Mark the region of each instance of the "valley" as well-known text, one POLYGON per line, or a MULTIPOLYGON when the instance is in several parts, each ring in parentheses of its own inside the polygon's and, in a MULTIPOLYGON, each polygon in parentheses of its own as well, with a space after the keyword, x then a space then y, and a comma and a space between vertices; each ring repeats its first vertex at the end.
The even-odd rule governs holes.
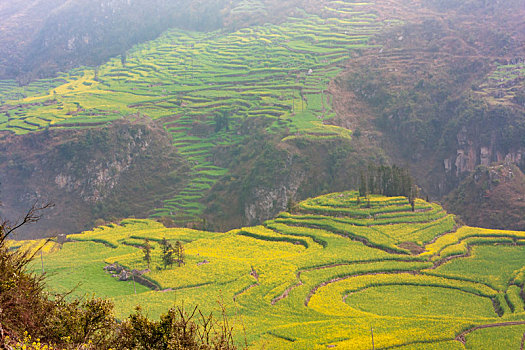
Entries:
POLYGON ((237 349, 523 349, 525 336, 525 10, 522 0, 286 0, 171 0, 26 1, 15 0, 0 6, 0 79, 0 268, 0 340, 21 349, 41 350, 31 342, 31 335, 68 348, 149 348, 158 319, 157 348, 176 347, 175 323, 168 318, 189 309, 199 322, 213 322, 227 334, 231 329, 237 349), (46 201, 55 204, 26 222, 20 215, 46 201), (89 320, 91 310, 103 316, 89 320))
POLYGON ((248 136, 243 128, 247 117, 261 120, 265 133, 276 134, 284 141, 300 138, 317 139, 350 138, 351 131, 332 125, 324 125, 323 121, 334 116, 331 94, 327 90, 328 84, 341 70, 340 63, 359 53, 362 49, 372 47, 367 43, 370 37, 386 26, 395 25, 396 21, 383 21, 368 10, 370 3, 333 2, 324 8, 325 18, 303 12, 300 17, 289 19, 285 24, 258 26, 231 33, 216 32, 204 33, 170 30, 156 40, 135 47, 120 58, 115 58, 95 69, 79 68, 53 79, 38 81, 18 89, 13 81, 4 81, 0 93, 4 115, 0 128, 16 134, 24 134, 45 129, 73 129, 103 126, 114 120, 144 118, 160 121, 171 134, 174 148, 193 166, 186 187, 163 201, 162 205, 149 211, 149 217, 171 216, 180 224, 199 221, 205 208, 203 201, 206 194, 220 178, 231 170, 213 163, 214 150, 218 147, 236 145, 248 136))
MULTIPOLYGON (((98 67, 81 66, 22 86, 15 80, 0 80, 0 133, 5 144, 9 135, 31 135, 45 130, 76 133, 107 128, 116 121, 161 125, 171 135, 173 148, 184 160, 183 187, 166 191, 138 209, 117 210, 103 199, 94 204, 70 198, 84 213, 85 222, 67 230, 81 231, 98 219, 110 221, 125 212, 136 217, 160 219, 178 225, 223 230, 262 222, 284 209, 288 200, 296 200, 356 186, 359 168, 369 163, 408 164, 425 194, 440 201, 476 170, 476 166, 508 161, 524 170, 522 139, 523 101, 523 48, 520 35, 519 2, 507 3, 518 12, 505 12, 496 4, 484 4, 473 0, 462 5, 432 1, 409 4, 379 0, 370 2, 328 1, 315 5, 305 0, 299 9, 284 3, 279 14, 268 11, 279 8, 269 1, 242 1, 229 7, 221 29, 204 32, 171 28, 155 39, 129 48, 98 67), (318 151, 335 147, 339 150, 326 159, 318 158, 318 151), (475 22, 476 15, 485 18, 489 26, 475 22), (259 24, 273 15, 275 21, 259 24), (450 24, 443 21, 442 16, 449 16, 450 24), (223 199, 227 194, 233 201, 223 199)), ((12 192, 8 197, 54 199, 59 187, 12 192)), ((469 224, 513 228, 510 220, 482 222, 473 220, 469 224)), ((6 200, 6 214, 21 209, 6 200)), ((149 181, 147 171, 136 175, 149 181)))

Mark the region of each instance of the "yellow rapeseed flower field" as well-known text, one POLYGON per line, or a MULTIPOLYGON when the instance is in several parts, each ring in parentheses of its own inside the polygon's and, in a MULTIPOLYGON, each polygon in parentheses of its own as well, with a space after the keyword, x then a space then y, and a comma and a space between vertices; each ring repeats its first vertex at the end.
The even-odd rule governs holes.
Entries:
MULTIPOLYGON (((102 226, 78 235, 69 235, 70 242, 61 245, 53 241, 44 247, 43 264, 49 276, 49 290, 63 291, 76 287, 74 295, 94 294, 113 299, 118 317, 124 317, 139 303, 150 317, 156 317, 173 305, 197 305, 205 312, 220 313, 223 306, 234 328, 237 342, 253 349, 322 349, 328 347, 347 349, 370 349, 372 331, 376 348, 398 347, 402 349, 462 349, 479 342, 478 332, 487 336, 487 348, 496 349, 500 341, 511 342, 520 331, 525 332, 525 313, 522 293, 525 267, 525 234, 520 232, 458 227, 452 215, 447 215, 439 205, 416 201, 421 210, 412 211, 405 198, 371 197, 372 207, 367 208, 357 201, 357 192, 345 192, 317 197, 301 203, 293 214, 284 213, 260 226, 242 228, 223 233, 166 227, 152 220, 127 219, 117 224, 102 226), (137 269, 156 287, 142 285, 131 280, 120 281, 102 268, 116 262, 129 271, 137 269), (173 245, 179 240, 184 248, 184 263, 165 266, 162 259, 164 239, 173 245), (483 332, 475 329, 466 336, 466 345, 454 339, 461 333, 482 325, 497 325, 493 332, 483 332), (152 249, 149 271, 142 248, 147 238, 152 249), (514 324, 512 332, 506 332, 506 324, 514 324), (371 216, 370 209, 380 214, 371 216)), ((45 241, 12 242, 12 249, 37 250, 45 241)), ((41 262, 36 260, 35 271, 39 271, 41 262)))

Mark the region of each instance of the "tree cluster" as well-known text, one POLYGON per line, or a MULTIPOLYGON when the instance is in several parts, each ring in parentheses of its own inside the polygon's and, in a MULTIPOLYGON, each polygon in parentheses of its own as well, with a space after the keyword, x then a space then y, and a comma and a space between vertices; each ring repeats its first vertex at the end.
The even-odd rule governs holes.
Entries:
POLYGON ((174 247, 170 242, 163 238, 160 243, 162 250, 162 259, 165 270, 168 266, 172 267, 174 263, 177 263, 179 267, 184 263, 184 250, 181 242, 177 240, 174 247))
POLYGON ((224 129, 227 131, 230 129, 230 125, 229 127, 230 122, 228 112, 224 111, 225 110, 221 110, 214 115, 215 128, 215 132, 218 132, 224 129))
POLYGON ((378 166, 370 164, 367 169, 360 172, 360 176, 359 195, 365 197, 371 194, 376 194, 388 196, 404 196, 408 198, 414 210, 415 200, 418 194, 418 190, 408 170, 395 165, 391 166, 386 166, 382 165, 378 166))

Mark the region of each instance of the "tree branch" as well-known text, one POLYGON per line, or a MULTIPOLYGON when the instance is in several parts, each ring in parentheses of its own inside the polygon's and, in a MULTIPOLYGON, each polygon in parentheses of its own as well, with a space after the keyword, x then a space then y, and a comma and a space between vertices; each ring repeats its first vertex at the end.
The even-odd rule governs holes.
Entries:
POLYGON ((0 245, 2 245, 7 238, 15 231, 24 225, 34 223, 41 219, 44 210, 54 207, 54 204, 49 202, 42 204, 35 202, 24 216, 13 223, 7 220, 2 220, 0 223, 0 245))

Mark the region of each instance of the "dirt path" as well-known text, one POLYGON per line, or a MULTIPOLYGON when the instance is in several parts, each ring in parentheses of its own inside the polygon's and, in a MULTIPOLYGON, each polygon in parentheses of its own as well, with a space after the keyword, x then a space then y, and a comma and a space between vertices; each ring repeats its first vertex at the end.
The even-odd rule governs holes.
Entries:
MULTIPOLYGON (((385 261, 383 260, 368 260, 364 261, 357 261, 351 262, 337 263, 326 265, 308 268, 300 270, 296 273, 296 277, 298 282, 290 286, 280 295, 274 298, 271 303, 273 305, 279 301, 287 297, 292 290, 304 284, 304 283, 301 279, 301 274, 304 272, 333 268, 335 267, 352 265, 359 264, 365 264, 385 261)), ((391 260, 393 261, 412 262, 414 260, 391 260)))
MULTIPOLYGON (((460 342, 464 345, 466 344, 466 339, 465 337, 472 332, 481 329, 497 327, 511 326, 516 325, 525 325, 525 321, 513 321, 511 322, 505 322, 489 324, 477 326, 471 328, 461 333, 455 337, 455 341, 456 340, 460 342)), ((523 350, 523 339, 525 339, 525 334, 524 332, 524 337, 522 340, 521 349, 523 350)))
POLYGON ((386 271, 372 272, 360 273, 342 277, 335 278, 331 280, 323 282, 312 289, 309 293, 305 300, 304 305, 308 306, 312 296, 321 288, 333 283, 337 282, 351 278, 363 276, 382 275, 389 274, 387 275, 394 274, 410 274, 415 275, 419 274, 419 271, 404 271, 401 270, 397 271, 386 271))
POLYGON ((259 283, 257 282, 255 283, 250 285, 246 288, 238 293, 234 295, 233 300, 234 301, 236 301, 237 297, 245 293, 252 288, 259 286, 259 283))
POLYGON ((271 305, 274 305, 279 301, 287 297, 292 290, 304 284, 300 279, 300 273, 302 272, 298 272, 296 276, 299 281, 299 282, 295 284, 290 286, 280 295, 272 300, 271 305))
POLYGON ((469 245, 467 245, 467 252, 463 254, 452 255, 442 259, 436 261, 432 267, 429 269, 435 269, 444 264, 452 260, 462 258, 467 258, 471 256, 471 246, 469 245))
POLYGON ((252 288, 259 286, 259 275, 257 271, 255 270, 253 266, 252 265, 249 275, 255 278, 256 282, 250 285, 244 289, 237 293, 233 296, 233 301, 236 301, 237 297, 245 293, 252 288))

